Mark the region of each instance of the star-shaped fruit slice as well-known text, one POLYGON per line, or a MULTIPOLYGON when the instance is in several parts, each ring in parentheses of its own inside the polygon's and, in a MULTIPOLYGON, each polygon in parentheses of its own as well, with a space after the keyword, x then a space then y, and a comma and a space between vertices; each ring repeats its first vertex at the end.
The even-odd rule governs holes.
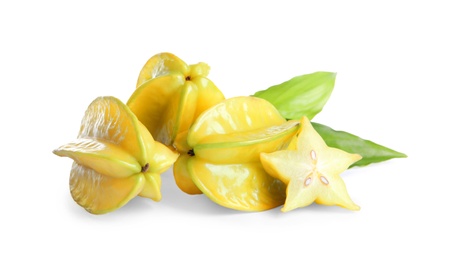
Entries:
POLYGON ((124 103, 113 97, 99 97, 90 104, 82 120, 80 130, 76 140, 61 146, 53 151, 58 156, 69 157, 74 160, 70 176, 70 189, 73 199, 86 210, 94 214, 101 214, 113 211, 121 207, 137 195, 157 201, 161 200, 161 179, 160 174, 170 168, 179 155, 164 145, 154 140, 150 133, 124 103))
POLYGON ((273 177, 279 179, 287 185, 286 194, 286 200, 281 210, 285 212, 310 205, 314 202, 318 204, 329 205, 327 206, 335 205, 352 210, 358 210, 361 208, 353 202, 348 193, 344 182, 339 175, 355 162, 361 159, 361 156, 357 154, 351 154, 339 149, 328 147, 322 138, 315 130, 307 118, 303 117, 301 120, 301 128, 298 133, 297 140, 291 142, 289 149, 268 153, 261 153, 260 158, 264 169, 273 177))

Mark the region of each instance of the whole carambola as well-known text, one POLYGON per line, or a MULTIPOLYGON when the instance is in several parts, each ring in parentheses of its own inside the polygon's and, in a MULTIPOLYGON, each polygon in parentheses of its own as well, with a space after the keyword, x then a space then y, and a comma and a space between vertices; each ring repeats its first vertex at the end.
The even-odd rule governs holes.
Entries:
POLYGON ((161 173, 165 172, 175 161, 178 155, 160 142, 155 141, 147 129, 138 120, 128 107, 115 97, 106 96, 96 98, 88 107, 81 122, 81 127, 76 140, 61 146, 53 151, 56 155, 68 157, 74 160, 70 175, 70 189, 73 199, 81 206, 89 212, 95 214, 101 214, 113 211, 123 206, 137 195, 157 201, 161 200, 161 173))
POLYGON ((170 53, 159 53, 150 58, 143 67, 140 72, 137 83, 137 87, 127 102, 127 104, 140 121, 145 125, 155 139, 168 146, 172 146, 177 136, 188 131, 195 119, 206 109, 221 101, 225 98, 222 93, 211 80, 207 78, 210 68, 207 64, 202 62, 192 65, 188 65, 178 57, 170 53))
POLYGON ((299 128, 299 121, 286 121, 270 103, 262 99, 254 97, 234 97, 223 101, 202 113, 195 121, 187 136, 187 147, 183 146, 184 150, 177 161, 181 165, 175 175, 178 185, 183 185, 182 191, 194 185, 218 205, 233 209, 247 211, 261 211, 276 207, 284 203, 285 195, 285 185, 279 180, 268 175, 262 167, 259 156, 261 152, 270 152, 285 149, 299 128), (190 152, 184 155, 187 148, 190 152))

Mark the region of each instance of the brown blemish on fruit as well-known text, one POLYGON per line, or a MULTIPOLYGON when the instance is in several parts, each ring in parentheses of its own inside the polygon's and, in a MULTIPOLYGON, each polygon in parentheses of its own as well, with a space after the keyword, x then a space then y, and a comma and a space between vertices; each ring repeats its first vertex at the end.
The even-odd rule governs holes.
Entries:
POLYGON ((141 168, 141 172, 143 173, 146 172, 149 168, 149 163, 147 163, 141 168))

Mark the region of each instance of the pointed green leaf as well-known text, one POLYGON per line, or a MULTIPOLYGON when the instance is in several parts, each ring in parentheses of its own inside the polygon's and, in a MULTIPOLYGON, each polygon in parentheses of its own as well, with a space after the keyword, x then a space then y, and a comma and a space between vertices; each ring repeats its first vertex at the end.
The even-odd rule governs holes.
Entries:
POLYGON ((256 92, 254 96, 268 100, 271 103, 276 107, 284 118, 289 119, 299 119, 306 115, 310 120, 321 111, 329 98, 333 90, 335 81, 336 73, 326 72, 314 72, 316 73, 307 74, 295 77, 287 81, 264 90, 256 92))
POLYGON ((374 163, 385 161, 394 158, 404 158, 408 156, 404 154, 383 146, 368 140, 366 140, 352 134, 342 131, 337 131, 327 126, 317 123, 313 122, 312 124, 315 129, 321 136, 324 140, 328 146, 340 149, 350 153, 355 153, 360 154, 363 158, 352 165, 351 167, 356 166, 364 166, 369 164, 374 163))

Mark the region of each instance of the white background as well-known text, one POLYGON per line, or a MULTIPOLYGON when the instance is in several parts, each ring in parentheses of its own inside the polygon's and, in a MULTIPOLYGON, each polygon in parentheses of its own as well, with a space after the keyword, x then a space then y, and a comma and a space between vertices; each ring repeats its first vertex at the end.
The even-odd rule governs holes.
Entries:
POLYGON ((1 144, 0 219, 0 259, 35 259, 40 257, 64 259, 171 259, 178 256, 187 259, 413 259, 420 256, 429 259, 457 259, 456 240, 458 229, 456 208, 458 195, 456 106, 458 43, 456 39, 458 19, 452 1, 312 1, 274 1, 216 3, 201 1, 131 1, 127 4, 120 1, 1 1, 0 6, 0 82, 1 144), (163 200, 159 202, 137 197, 118 211, 98 216, 89 214, 76 204, 70 196, 68 182, 71 159, 54 156, 52 150, 76 137, 84 111, 91 101, 100 95, 112 95, 126 102, 134 88, 139 71, 149 57, 163 51, 172 52, 188 63, 205 62, 211 66, 210 78, 228 97, 251 94, 299 75, 319 71, 338 72, 335 89, 325 108, 314 120, 340 130, 344 130, 407 154, 410 158, 393 160, 347 171, 342 174, 351 197, 362 209, 356 213, 341 208, 315 205, 284 213, 279 208, 257 213, 238 212, 218 206, 204 196, 189 196, 177 189, 170 171, 163 174, 163 200))

